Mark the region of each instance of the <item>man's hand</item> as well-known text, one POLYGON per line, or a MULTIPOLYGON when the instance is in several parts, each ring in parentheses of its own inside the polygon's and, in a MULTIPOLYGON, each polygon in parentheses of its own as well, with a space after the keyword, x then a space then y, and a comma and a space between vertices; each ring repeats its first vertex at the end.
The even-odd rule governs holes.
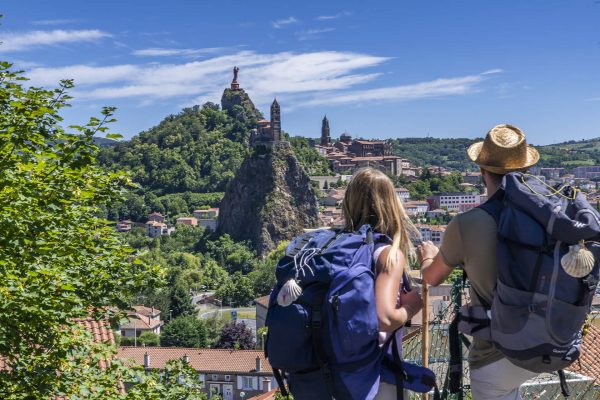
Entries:
POLYGON ((423 261, 428 259, 432 260, 438 255, 439 249, 430 241, 425 241, 417 247, 416 251, 418 260, 421 265, 423 261))

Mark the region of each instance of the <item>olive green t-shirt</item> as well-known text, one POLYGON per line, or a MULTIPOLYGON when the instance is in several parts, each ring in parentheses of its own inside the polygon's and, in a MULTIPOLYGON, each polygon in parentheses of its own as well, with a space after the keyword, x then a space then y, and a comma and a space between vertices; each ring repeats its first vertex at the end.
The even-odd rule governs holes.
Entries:
MULTIPOLYGON (((497 278, 496 256, 497 227, 493 217, 477 207, 469 211, 455 216, 449 224, 445 232, 441 246, 440 251, 447 265, 454 268, 459 265, 463 265, 471 285, 470 299, 473 304, 480 304, 478 294, 486 303, 491 304, 497 278), (473 294, 474 289, 477 295, 473 294)), ((491 342, 476 338, 473 339, 469 354, 469 362, 472 369, 480 368, 504 357, 491 342)))

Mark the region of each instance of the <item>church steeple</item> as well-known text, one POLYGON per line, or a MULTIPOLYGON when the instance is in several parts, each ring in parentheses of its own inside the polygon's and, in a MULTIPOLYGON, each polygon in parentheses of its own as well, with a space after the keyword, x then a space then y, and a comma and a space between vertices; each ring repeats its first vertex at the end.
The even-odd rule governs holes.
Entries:
POLYGON ((271 134, 273 142, 279 142, 281 139, 281 127, 280 110, 280 106, 275 98, 271 106, 271 134))
POLYGON ((330 145, 331 141, 330 134, 329 122, 326 115, 325 115, 322 121, 321 138, 320 144, 323 146, 326 146, 330 145))

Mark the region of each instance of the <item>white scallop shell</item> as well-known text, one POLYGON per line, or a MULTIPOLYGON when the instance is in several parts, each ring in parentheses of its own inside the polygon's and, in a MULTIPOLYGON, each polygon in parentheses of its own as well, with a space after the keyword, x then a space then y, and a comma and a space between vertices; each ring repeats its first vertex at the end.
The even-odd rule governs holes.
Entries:
POLYGON ((278 294, 277 299, 277 303, 282 306, 286 307, 293 303, 300 295, 302 292, 302 288, 298 284, 295 279, 290 279, 283 285, 278 294))
POLYGON ((569 275, 576 278, 581 278, 587 275, 592 271, 595 261, 593 253, 587 249, 583 243, 570 246, 568 252, 561 259, 561 264, 565 272, 569 275))

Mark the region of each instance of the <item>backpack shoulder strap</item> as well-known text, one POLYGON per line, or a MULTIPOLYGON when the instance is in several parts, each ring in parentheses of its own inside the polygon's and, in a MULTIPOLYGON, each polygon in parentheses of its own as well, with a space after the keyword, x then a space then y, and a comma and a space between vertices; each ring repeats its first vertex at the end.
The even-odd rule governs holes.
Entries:
POLYGON ((498 189, 492 197, 491 197, 484 203, 479 206, 478 207, 487 213, 494 218, 495 222, 498 223, 501 212, 504 206, 504 189, 498 189))

